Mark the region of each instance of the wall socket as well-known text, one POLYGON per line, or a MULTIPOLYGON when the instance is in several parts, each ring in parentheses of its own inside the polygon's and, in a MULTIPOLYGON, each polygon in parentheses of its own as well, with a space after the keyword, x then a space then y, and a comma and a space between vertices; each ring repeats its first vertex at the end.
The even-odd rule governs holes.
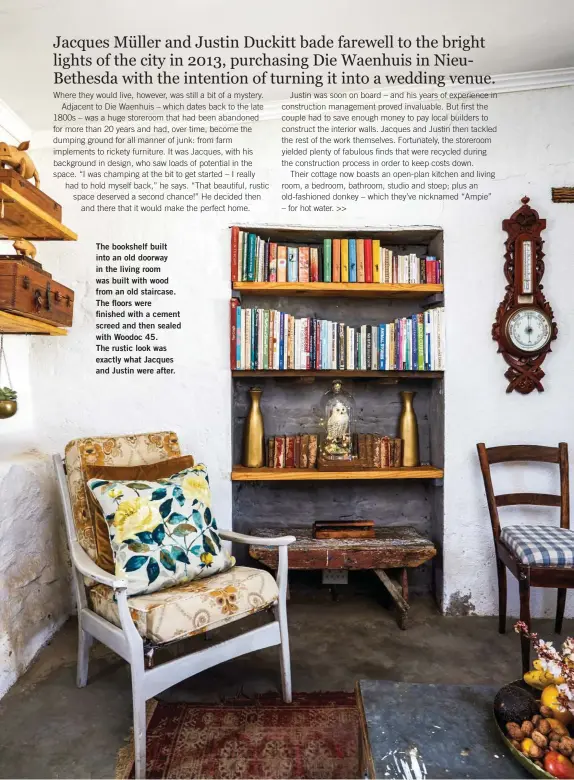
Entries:
POLYGON ((335 569, 322 569, 322 584, 327 585, 333 585, 348 584, 348 571, 343 569, 339 570, 335 569))

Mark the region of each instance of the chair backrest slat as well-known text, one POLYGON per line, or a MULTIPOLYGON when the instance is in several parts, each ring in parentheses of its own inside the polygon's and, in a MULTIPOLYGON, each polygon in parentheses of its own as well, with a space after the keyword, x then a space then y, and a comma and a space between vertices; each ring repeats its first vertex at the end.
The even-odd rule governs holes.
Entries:
POLYGON ((487 448, 486 449, 489 464, 504 462, 523 461, 559 463, 559 448, 535 445, 512 445, 508 446, 503 446, 487 448))
POLYGON ((498 540, 500 533, 500 525, 498 513, 498 507, 521 505, 549 506, 560 508, 560 527, 568 529, 570 525, 569 508, 569 482, 568 445, 562 441, 557 448, 537 445, 512 445, 487 448, 483 443, 476 444, 485 488, 494 539, 498 540), (490 465, 493 464, 517 461, 555 463, 559 465, 560 475, 560 495, 536 493, 512 493, 495 495, 492 481, 490 465))
POLYGON ((501 507, 517 505, 529 505, 561 507, 561 496, 548 494, 534 493, 515 493, 511 494, 500 494, 495 496, 496 506, 501 507))

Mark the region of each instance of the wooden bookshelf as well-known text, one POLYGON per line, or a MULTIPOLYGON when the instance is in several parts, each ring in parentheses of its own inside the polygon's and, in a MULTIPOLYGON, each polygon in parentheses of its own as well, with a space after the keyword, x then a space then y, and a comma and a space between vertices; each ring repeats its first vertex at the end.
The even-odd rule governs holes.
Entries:
POLYGON ((32 240, 77 240, 77 236, 73 231, 66 227, 53 217, 4 183, 0 183, 0 238, 14 239, 21 238, 32 240))
POLYGON ((53 325, 30 318, 3 311, 0 311, 0 333, 5 334, 23 334, 34 335, 63 336, 67 335, 67 330, 53 325))
POLYGON ((409 380, 413 379, 422 380, 429 380, 443 378, 444 371, 403 371, 383 370, 378 371, 370 370, 294 370, 290 369, 284 370, 242 370, 236 369, 232 371, 232 376, 238 378, 303 378, 307 377, 314 378, 347 378, 384 379, 382 378, 409 380))
POLYGON ((283 283, 275 282, 233 282, 232 287, 234 291, 257 296, 278 295, 301 297, 324 297, 371 298, 423 299, 432 295, 444 293, 444 284, 399 284, 363 283, 287 282, 283 283))
POLYGON ((231 476, 232 481, 242 482, 263 481, 310 481, 357 480, 388 480, 411 479, 441 479, 445 475, 443 470, 432 466, 406 467, 349 471, 320 471, 316 469, 288 468, 277 469, 268 467, 256 468, 248 468, 240 466, 235 466, 232 471, 231 476))

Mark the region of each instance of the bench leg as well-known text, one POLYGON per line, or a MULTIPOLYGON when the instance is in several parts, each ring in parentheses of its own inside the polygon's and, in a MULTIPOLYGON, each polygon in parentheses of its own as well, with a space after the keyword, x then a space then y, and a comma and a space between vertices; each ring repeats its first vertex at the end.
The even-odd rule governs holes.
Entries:
POLYGON ((408 599, 408 582, 405 567, 401 573, 401 583, 400 585, 387 574, 385 570, 381 569, 374 569, 375 574, 383 584, 393 599, 397 608, 397 622, 400 629, 404 631, 407 627, 407 620, 409 608, 408 599))

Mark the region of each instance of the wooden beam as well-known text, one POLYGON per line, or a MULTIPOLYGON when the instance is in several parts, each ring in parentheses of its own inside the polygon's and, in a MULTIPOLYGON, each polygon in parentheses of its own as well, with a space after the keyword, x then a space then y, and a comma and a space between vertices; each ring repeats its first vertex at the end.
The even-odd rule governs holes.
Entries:
POLYGON ((67 330, 56 326, 33 319, 17 315, 4 311, 0 311, 0 333, 7 334, 62 336, 67 335, 67 330))
POLYGON ((23 238, 27 239, 66 240, 77 240, 77 235, 54 218, 4 183, 0 183, 0 237, 11 239, 23 238))

